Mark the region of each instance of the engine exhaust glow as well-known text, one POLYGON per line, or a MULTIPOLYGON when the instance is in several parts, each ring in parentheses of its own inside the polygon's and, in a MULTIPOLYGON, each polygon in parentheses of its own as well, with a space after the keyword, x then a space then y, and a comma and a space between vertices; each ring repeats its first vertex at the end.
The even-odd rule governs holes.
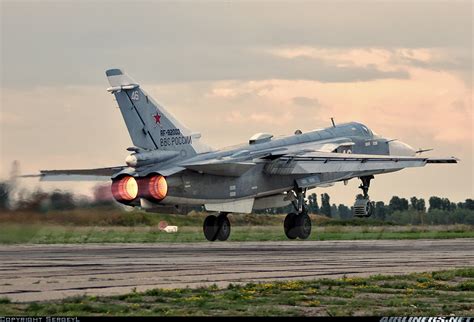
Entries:
POLYGON ((164 199, 166 197, 168 190, 168 186, 166 180, 163 176, 157 175, 150 177, 148 184, 148 191, 150 195, 153 199, 160 200, 164 199))
POLYGON ((113 181, 111 188, 112 189, 112 193, 115 199, 120 202, 129 202, 135 199, 138 195, 138 184, 135 178, 131 176, 125 176, 117 180, 113 181))

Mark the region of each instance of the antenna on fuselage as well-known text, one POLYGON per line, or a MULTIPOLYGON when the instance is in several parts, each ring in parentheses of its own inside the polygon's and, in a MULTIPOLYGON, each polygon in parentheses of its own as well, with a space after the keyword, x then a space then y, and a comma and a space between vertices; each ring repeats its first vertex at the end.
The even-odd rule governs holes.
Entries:
POLYGON ((333 116, 332 118, 331 116, 331 120, 333 127, 336 127, 334 120, 333 116))
POLYGON ((432 149, 434 148, 424 149, 420 148, 416 151, 415 152, 416 154, 420 154, 426 152, 434 150, 432 149))

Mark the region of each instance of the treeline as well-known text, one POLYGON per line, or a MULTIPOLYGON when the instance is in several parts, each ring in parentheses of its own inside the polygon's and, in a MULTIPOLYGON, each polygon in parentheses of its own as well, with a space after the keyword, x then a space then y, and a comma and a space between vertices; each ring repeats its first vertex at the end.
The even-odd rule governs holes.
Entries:
MULTIPOLYGON (((373 218, 382 221, 397 224, 467 224, 474 225, 474 199, 467 199, 463 202, 454 203, 447 198, 442 198, 435 196, 430 197, 427 202, 422 198, 413 197, 409 199, 393 196, 387 205, 383 201, 374 202, 374 211, 373 218)), ((39 189, 32 192, 25 190, 18 192, 13 201, 12 190, 7 182, 0 182, 0 211, 19 211, 46 212, 51 210, 62 211, 97 207, 113 209, 120 206, 112 197, 109 185, 99 185, 94 188, 92 197, 77 196, 70 192, 57 190, 52 192, 45 192, 39 189)), ((352 207, 342 204, 331 204, 330 196, 326 193, 321 194, 319 200, 317 194, 313 193, 307 197, 309 213, 323 215, 335 219, 344 220, 353 219, 352 207)), ((293 205, 280 208, 272 208, 256 211, 261 214, 282 214, 294 212, 293 205)), ((203 207, 193 207, 194 211, 201 211, 203 207)))
MULTIPOLYGON (((463 202, 454 203, 447 198, 442 198, 435 196, 430 197, 427 204, 423 198, 413 197, 409 199, 393 196, 387 205, 382 201, 374 202, 374 211, 373 218, 383 221, 399 224, 469 224, 474 225, 474 199, 467 199, 463 202)), ((318 202, 318 197, 314 192, 308 196, 308 211, 312 214, 319 214, 336 219, 340 219, 344 220, 353 218, 352 208, 342 204, 337 205, 330 202, 330 196, 326 193, 320 194, 320 202, 318 202)), ((260 211, 263 213, 285 213, 294 212, 293 205, 280 208, 271 208, 260 211)))
MULTIPOLYGON (((21 189, 15 192, 7 182, 0 182, 0 212, 34 212, 45 213, 49 211, 65 211, 77 209, 85 209, 98 208, 111 210, 116 209, 123 210, 123 205, 115 201, 112 195, 109 184, 98 184, 92 190, 92 196, 78 195, 68 191, 56 190, 50 192, 46 192, 40 189, 32 191, 25 189, 21 189)), ((195 207, 186 207, 190 211, 203 211, 203 207, 197 206, 195 207)))
POLYGON ((98 185, 93 188, 93 197, 79 196, 67 191, 55 190, 51 192, 46 192, 39 189, 32 191, 24 189, 14 192, 10 185, 5 182, 0 182, 0 211, 20 211, 43 212, 58 210, 59 211, 71 210, 81 208, 107 207, 112 208, 120 206, 113 199, 110 190, 110 186, 106 185, 98 185))

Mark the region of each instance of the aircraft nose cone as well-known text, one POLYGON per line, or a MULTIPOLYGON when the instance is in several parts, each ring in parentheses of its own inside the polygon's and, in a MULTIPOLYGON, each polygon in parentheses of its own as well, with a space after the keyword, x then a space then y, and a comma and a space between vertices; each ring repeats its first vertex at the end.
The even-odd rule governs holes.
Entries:
POLYGON ((399 156, 414 156, 416 155, 416 151, 409 145, 403 142, 395 140, 388 143, 389 145, 389 153, 390 155, 399 156))

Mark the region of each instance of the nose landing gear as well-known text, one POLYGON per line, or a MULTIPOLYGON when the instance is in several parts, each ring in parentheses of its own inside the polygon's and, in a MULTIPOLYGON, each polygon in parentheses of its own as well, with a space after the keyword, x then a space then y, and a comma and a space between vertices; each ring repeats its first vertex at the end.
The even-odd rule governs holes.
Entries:
POLYGON ((360 178, 362 182, 359 188, 363 190, 363 195, 357 195, 355 203, 353 207, 353 215, 356 217, 369 217, 373 214, 374 210, 374 203, 370 201, 369 197, 368 192, 370 186, 370 182, 375 176, 365 176, 360 178))
POLYGON ((369 199, 361 198, 358 197, 355 202, 353 208, 353 215, 356 217, 369 217, 371 216, 373 212, 373 208, 374 208, 372 203, 369 199))

